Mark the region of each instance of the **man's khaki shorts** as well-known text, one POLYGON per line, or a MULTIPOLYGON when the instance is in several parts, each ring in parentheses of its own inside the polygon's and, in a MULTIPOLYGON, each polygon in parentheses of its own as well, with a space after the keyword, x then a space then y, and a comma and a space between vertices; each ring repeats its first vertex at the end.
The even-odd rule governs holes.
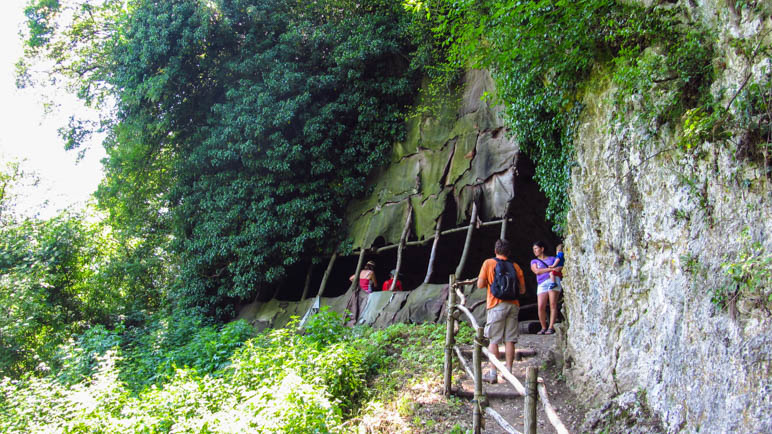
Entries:
POLYGON ((502 302, 487 311, 484 333, 492 344, 499 344, 503 342, 517 342, 519 333, 518 320, 519 306, 512 303, 502 302))

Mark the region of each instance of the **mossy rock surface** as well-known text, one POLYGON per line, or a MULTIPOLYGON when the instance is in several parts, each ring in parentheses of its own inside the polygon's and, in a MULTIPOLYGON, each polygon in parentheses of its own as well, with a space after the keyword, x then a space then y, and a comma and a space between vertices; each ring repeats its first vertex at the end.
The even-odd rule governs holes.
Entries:
POLYGON ((413 207, 413 233, 419 239, 424 239, 434 234, 436 227, 436 221, 443 212, 446 204, 446 199, 450 190, 444 190, 436 196, 434 196, 422 201, 422 198, 417 196, 410 199, 413 207))

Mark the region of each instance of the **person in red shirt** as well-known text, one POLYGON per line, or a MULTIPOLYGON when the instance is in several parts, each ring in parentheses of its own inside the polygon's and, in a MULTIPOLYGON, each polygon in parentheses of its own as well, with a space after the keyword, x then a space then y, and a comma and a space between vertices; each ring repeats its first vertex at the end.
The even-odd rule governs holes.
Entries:
MULTIPOLYGON (((396 269, 392 269, 390 273, 391 278, 384 282, 382 289, 384 291, 389 291, 391 287, 393 280, 395 279, 396 269)), ((403 289, 401 281, 397 279, 394 287, 394 291, 403 291, 403 289)))
MULTIPOLYGON (((490 258, 483 263, 477 281, 477 288, 487 288, 486 324, 484 331, 485 335, 490 341, 488 349, 496 357, 500 359, 499 344, 505 342, 505 360, 507 369, 511 372, 515 354, 515 344, 518 339, 519 330, 518 325, 519 300, 502 300, 493 296, 490 290, 495 275, 496 259, 490 258)), ((508 241, 500 239, 496 241, 494 250, 496 258, 500 260, 508 260, 510 249, 508 241)), ((525 294, 526 288, 522 270, 516 263, 512 262, 516 275, 520 294, 525 294)), ((484 376, 484 380, 491 383, 497 382, 497 372, 495 367, 491 366, 490 370, 484 376)))

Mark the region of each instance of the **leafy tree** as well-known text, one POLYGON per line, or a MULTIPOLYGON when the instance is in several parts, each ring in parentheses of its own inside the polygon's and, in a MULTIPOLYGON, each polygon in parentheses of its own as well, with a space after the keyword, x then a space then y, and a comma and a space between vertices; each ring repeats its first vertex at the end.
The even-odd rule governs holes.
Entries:
MULTIPOLYGON (((180 275, 172 296, 175 301, 224 318, 233 314, 233 301, 255 296, 261 289, 281 283, 290 265, 328 253, 338 244, 343 208, 350 199, 365 192, 366 177, 384 161, 391 143, 401 138, 406 107, 412 102, 426 64, 435 51, 427 49, 425 28, 395 0, 301 2, 286 0, 202 0, 67 2, 74 18, 62 28, 54 24, 64 8, 59 2, 36 0, 31 3, 28 59, 38 55, 54 60, 82 97, 95 104, 114 101, 116 110, 99 126, 109 133, 104 145, 109 156, 105 164, 106 178, 97 193, 100 206, 110 211, 111 224, 125 237, 141 239, 148 247, 172 251, 179 260, 180 275)), ((86 133, 76 121, 68 134, 73 148, 86 133)))

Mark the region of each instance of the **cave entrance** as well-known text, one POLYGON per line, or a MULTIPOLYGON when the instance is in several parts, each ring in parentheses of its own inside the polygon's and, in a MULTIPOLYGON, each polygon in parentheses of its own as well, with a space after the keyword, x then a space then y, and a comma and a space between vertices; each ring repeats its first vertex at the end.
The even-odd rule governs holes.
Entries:
MULTIPOLYGON (((530 262, 533 258, 532 243, 538 240, 545 242, 548 254, 554 254, 554 249, 561 239, 551 230, 552 224, 545 219, 545 212, 548 201, 533 179, 534 165, 527 157, 519 155, 514 185, 515 196, 511 202, 507 216, 510 220, 507 226, 506 237, 511 243, 511 259, 524 270, 527 289, 526 302, 535 301, 535 277, 530 270, 530 262)), ((437 248, 433 273, 429 283, 447 283, 449 275, 455 273, 464 248, 466 230, 441 235, 437 248)), ((458 280, 476 278, 483 260, 494 256, 494 242, 500 237, 501 225, 495 224, 478 228, 474 232, 465 266, 458 280)), ((404 247, 400 277, 404 290, 410 291, 422 284, 426 275, 432 247, 431 241, 421 245, 413 245, 404 247)), ((344 294, 349 289, 349 278, 356 270, 358 255, 337 256, 323 296, 334 297, 344 294)), ((311 261, 302 261, 294 266, 276 296, 279 300, 300 300, 311 261)), ((389 272, 396 267, 397 249, 393 248, 380 253, 366 254, 364 260, 376 262, 377 291, 389 277, 389 272)), ((307 297, 316 296, 328 263, 324 262, 314 266, 311 272, 307 297)), ((457 225, 455 204, 449 200, 443 215, 443 231, 460 226, 467 226, 468 222, 457 225)), ((383 247, 387 243, 379 236, 373 243, 373 248, 383 247)), ((408 242, 417 240, 412 236, 408 242)))

